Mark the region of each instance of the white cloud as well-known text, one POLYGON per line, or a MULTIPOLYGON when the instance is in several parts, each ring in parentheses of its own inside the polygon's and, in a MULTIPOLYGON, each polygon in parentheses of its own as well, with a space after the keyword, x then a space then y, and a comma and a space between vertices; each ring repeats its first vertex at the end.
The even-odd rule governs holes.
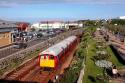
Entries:
POLYGON ((125 0, 0 0, 0 7, 3 7, 1 6, 6 7, 11 7, 23 4, 40 4, 53 3, 74 3, 87 4, 125 4, 125 0))
POLYGON ((0 7, 14 7, 20 5, 18 3, 12 2, 0 1, 0 7))

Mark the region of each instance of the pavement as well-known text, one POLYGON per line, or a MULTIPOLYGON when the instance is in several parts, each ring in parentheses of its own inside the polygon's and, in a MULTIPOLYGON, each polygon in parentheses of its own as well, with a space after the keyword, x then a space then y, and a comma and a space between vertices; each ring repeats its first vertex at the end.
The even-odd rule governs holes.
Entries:
MULTIPOLYGON (((120 41, 120 39, 115 36, 111 33, 106 30, 106 33, 109 35, 110 43, 115 46, 118 52, 122 53, 122 56, 120 55, 122 58, 123 59, 125 60, 125 44, 124 43, 120 41)), ((113 78, 108 82, 111 83, 125 83, 125 67, 119 70, 118 71, 121 76, 117 78, 113 78)))

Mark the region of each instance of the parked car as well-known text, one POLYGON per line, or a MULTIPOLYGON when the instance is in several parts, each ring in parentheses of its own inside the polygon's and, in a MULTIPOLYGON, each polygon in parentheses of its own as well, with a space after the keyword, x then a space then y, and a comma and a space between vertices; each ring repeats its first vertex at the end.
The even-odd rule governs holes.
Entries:
POLYGON ((43 34, 42 33, 38 33, 37 36, 37 38, 39 38, 43 37, 43 34))
POLYGON ((13 47, 19 49, 20 48, 18 43, 14 43, 13 47))
POLYGON ((26 48, 27 46, 27 44, 25 43, 14 43, 13 47, 17 49, 26 48))

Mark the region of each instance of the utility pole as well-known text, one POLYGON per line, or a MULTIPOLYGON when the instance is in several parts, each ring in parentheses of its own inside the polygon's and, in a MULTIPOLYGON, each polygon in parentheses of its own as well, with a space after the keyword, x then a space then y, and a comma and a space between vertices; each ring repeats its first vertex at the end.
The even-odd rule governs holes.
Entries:
POLYGON ((49 30, 48 24, 48 20, 47 23, 47 30, 49 30))

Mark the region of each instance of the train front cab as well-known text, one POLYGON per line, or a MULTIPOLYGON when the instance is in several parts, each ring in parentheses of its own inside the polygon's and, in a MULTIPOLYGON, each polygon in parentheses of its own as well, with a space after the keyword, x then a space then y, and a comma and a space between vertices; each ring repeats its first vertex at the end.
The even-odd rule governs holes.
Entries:
POLYGON ((40 57, 39 61, 40 65, 39 63, 40 67, 47 68, 55 68, 56 67, 58 62, 57 61, 57 57, 52 55, 44 54, 45 55, 40 55, 39 59, 40 57))

